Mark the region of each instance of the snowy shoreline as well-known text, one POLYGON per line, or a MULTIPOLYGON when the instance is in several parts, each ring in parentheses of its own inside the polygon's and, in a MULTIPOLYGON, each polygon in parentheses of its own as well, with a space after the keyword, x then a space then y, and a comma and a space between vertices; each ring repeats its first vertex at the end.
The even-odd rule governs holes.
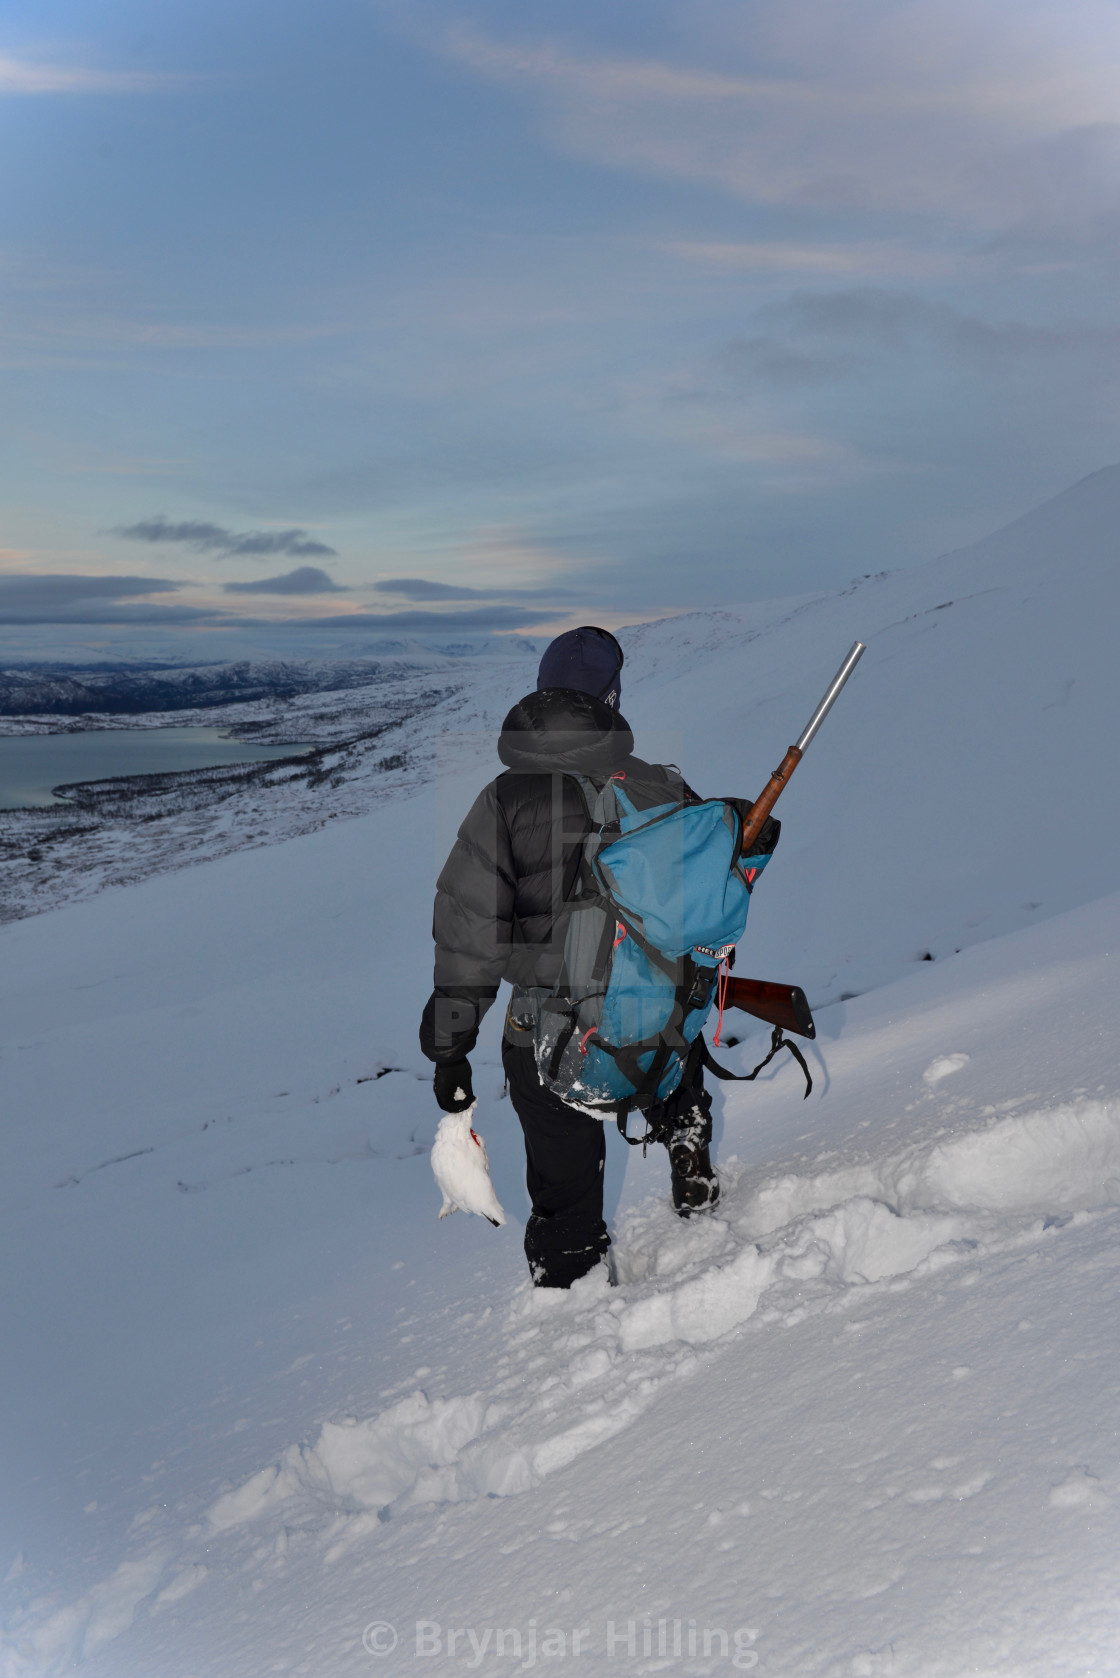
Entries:
MULTIPOLYGON (((430 672, 395 675, 371 687, 311 694, 289 701, 266 700, 189 712, 193 725, 220 727, 234 738, 255 744, 293 744, 293 756, 262 763, 67 784, 67 805, 0 812, 0 863, 6 863, 0 895, 0 921, 23 918, 91 895, 109 885, 125 884, 250 845, 277 843, 328 821, 367 813, 376 799, 407 789, 430 769, 429 713, 453 710, 463 682, 433 686, 430 672)), ((183 711, 83 719, 90 727, 140 729, 182 726, 183 711)))

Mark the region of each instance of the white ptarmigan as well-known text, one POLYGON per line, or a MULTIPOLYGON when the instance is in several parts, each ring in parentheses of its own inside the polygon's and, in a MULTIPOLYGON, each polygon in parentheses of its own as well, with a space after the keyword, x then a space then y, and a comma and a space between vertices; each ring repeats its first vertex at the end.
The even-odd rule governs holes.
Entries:
POLYGON ((446 1114, 440 1122, 431 1151, 432 1170, 443 1195, 443 1203, 438 1214, 440 1219, 459 1209, 485 1217, 496 1227, 503 1225, 507 1218, 496 1196, 489 1174, 488 1155, 482 1138, 473 1130, 471 1122, 474 1111, 474 1105, 462 1112, 446 1114))

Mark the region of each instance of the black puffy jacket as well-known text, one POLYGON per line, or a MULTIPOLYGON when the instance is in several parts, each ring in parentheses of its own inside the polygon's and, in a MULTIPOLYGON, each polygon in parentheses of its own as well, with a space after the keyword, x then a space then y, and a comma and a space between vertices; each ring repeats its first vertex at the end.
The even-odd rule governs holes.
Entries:
MULTIPOLYGON (((518 701, 504 721, 497 752, 508 769, 482 791, 469 812, 438 880, 434 912, 435 984, 420 1026, 423 1053, 436 1064, 458 1062, 473 1049, 480 1023, 504 978, 516 986, 551 988, 560 972, 562 941, 552 937, 559 911, 575 884, 583 842, 592 825, 574 771, 601 786, 616 772, 626 774, 628 796, 641 808, 676 798, 697 799, 674 768, 650 765, 633 756, 633 733, 620 714, 593 697, 570 689, 545 689, 518 701)), ((776 821, 759 849, 773 849, 779 825, 776 821)))

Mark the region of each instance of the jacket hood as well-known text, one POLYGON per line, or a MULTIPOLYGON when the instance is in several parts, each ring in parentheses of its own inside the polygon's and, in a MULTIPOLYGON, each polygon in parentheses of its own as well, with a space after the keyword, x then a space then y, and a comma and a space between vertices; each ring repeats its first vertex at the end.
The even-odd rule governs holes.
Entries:
POLYGON ((566 688, 549 688, 529 694, 513 706, 503 723, 497 754, 508 768, 521 771, 573 771, 590 775, 613 773, 633 752, 634 742, 630 727, 616 710, 589 694, 566 688))

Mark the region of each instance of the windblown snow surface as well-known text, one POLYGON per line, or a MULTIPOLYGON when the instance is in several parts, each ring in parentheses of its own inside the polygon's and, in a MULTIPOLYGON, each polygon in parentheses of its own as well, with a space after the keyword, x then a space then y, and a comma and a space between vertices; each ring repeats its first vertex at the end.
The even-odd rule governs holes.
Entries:
MULTIPOLYGON (((1116 623, 1120 472, 1107 472, 969 552, 813 599, 695 615, 629 633, 624 707, 647 753, 676 758, 704 792, 750 792, 763 782, 856 633, 871 649, 782 802, 787 835, 755 901, 738 971, 804 983, 819 1013, 809 1101, 792 1066, 716 1091, 720 1210, 686 1225, 670 1213, 665 1157, 607 1141, 616 1287, 595 1274, 564 1296, 529 1289, 519 1239, 527 1207, 519 1129, 500 1085, 498 1009, 475 1056, 478 1109, 507 1226, 439 1211, 427 1155, 438 1119, 414 1032, 429 977, 431 883, 470 796, 494 770, 493 730, 525 674, 512 660, 505 691, 492 663, 439 722, 439 770, 356 820, 149 879, 3 928, 4 1614, 0 1672, 137 1678, 547 1671, 903 1678, 1120 1673, 1120 1073, 1116 623)), ((755 1025, 727 1059, 743 1070, 760 1058, 767 1032, 755 1025)))

